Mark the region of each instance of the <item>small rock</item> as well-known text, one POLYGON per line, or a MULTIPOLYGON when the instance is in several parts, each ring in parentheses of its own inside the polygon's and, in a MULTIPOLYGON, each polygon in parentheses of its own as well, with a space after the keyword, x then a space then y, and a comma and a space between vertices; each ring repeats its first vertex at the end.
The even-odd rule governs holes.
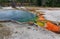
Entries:
POLYGON ((0 27, 3 27, 2 23, 1 25, 0 23, 0 27))
POLYGON ((32 29, 29 27, 27 27, 27 29, 32 29))

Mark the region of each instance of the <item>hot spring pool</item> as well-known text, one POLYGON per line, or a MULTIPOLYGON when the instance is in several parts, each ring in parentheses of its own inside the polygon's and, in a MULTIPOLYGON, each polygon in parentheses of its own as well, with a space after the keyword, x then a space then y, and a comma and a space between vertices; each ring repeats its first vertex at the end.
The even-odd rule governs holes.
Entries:
POLYGON ((0 10, 0 20, 13 20, 22 22, 29 21, 33 20, 33 19, 35 16, 35 14, 33 14, 27 11, 17 10, 0 10))

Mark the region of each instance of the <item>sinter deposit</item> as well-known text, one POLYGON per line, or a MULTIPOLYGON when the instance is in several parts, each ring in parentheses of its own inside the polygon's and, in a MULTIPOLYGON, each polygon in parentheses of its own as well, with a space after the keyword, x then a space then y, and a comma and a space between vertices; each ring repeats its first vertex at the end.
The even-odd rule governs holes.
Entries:
POLYGON ((60 39, 60 36, 59 35, 49 31, 44 29, 40 27, 33 26, 26 24, 21 24, 23 23, 18 24, 11 22, 7 22, 3 23, 4 22, 0 23, 0 39, 60 39))

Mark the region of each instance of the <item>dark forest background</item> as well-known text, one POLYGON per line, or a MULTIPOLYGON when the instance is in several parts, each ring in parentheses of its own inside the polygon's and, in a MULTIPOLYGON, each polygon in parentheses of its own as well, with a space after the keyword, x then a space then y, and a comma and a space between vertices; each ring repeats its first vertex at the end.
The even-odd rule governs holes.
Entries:
POLYGON ((18 6, 36 6, 49 7, 60 7, 60 0, 0 0, 0 5, 3 6, 10 6, 12 2, 14 3, 18 6))

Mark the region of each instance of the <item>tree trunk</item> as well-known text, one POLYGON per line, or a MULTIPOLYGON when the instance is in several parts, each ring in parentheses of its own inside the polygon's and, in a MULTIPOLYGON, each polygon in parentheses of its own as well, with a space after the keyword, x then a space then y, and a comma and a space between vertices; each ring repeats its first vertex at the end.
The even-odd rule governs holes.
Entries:
POLYGON ((41 3, 42 1, 42 6, 45 6, 46 2, 46 0, 42 0, 41 3))

